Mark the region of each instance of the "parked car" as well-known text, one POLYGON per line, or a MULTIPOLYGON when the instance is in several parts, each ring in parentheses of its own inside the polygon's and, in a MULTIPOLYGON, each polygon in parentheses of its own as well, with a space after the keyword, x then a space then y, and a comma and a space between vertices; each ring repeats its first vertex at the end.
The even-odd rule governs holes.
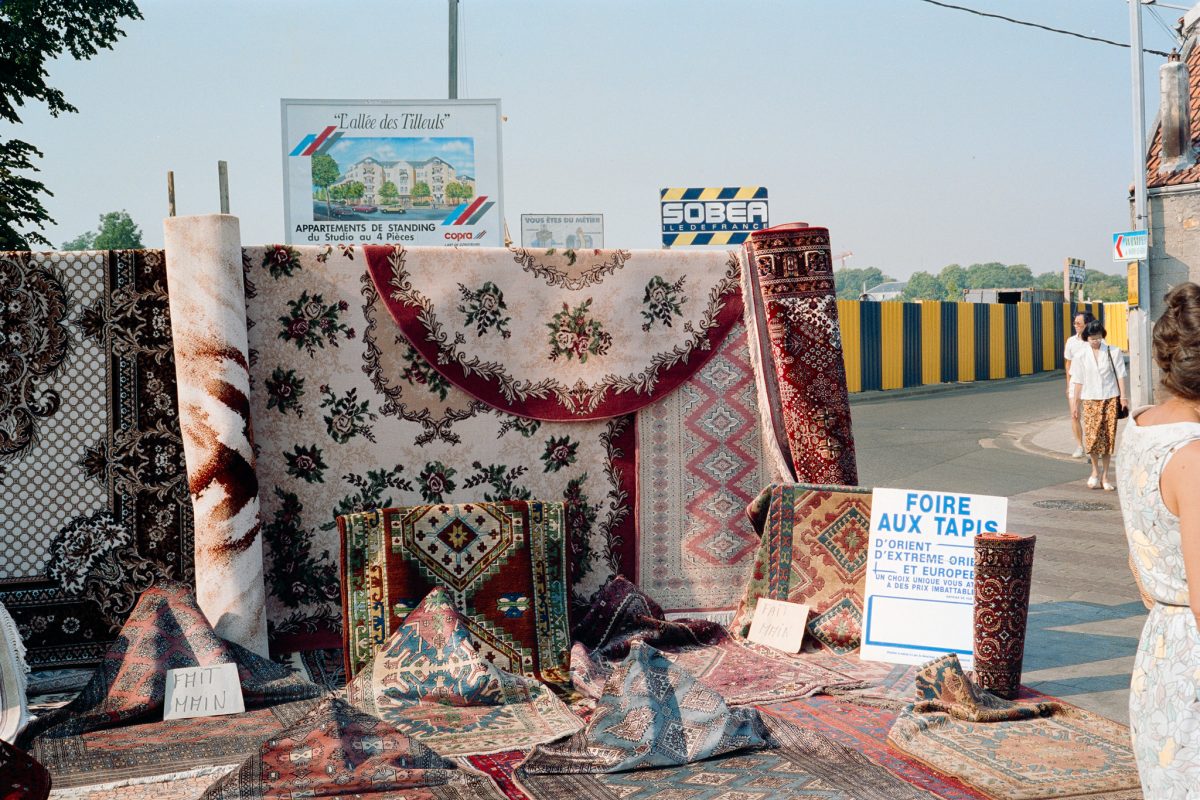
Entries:
POLYGON ((351 215, 351 209, 344 205, 332 205, 329 210, 333 217, 346 217, 351 215))
POLYGON ((382 213, 397 214, 406 214, 406 209, 399 205, 381 205, 378 210, 382 213))
POLYGON ((351 210, 356 213, 372 213, 378 210, 375 205, 356 205, 358 206, 353 206, 351 210))

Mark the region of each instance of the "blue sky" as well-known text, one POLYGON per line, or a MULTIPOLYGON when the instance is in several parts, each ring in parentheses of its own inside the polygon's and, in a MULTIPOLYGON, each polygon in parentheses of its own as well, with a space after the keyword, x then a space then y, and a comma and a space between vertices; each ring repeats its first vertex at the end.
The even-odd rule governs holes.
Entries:
MULTIPOLYGON (((1089 267, 1117 272, 1109 254, 1111 233, 1129 227, 1127 193, 1133 173, 1129 51, 906 0, 589 1, 462 0, 460 97, 502 99, 504 213, 515 235, 521 213, 604 212, 608 247, 658 248, 660 187, 767 185, 773 223, 802 220, 830 227, 835 252, 854 251, 848 266, 877 266, 894 276, 987 260, 1028 264, 1035 273, 1060 269, 1065 256, 1085 258, 1089 267)), ((45 151, 41 177, 56 195, 46 205, 58 222, 48 235, 57 244, 95 226, 99 213, 124 207, 143 228, 148 245, 161 245, 167 170, 174 170, 180 214, 217 211, 217 159, 229 161, 232 206, 246 243, 278 242, 284 236, 279 98, 446 98, 446 0, 236 0, 190 3, 145 0, 143 21, 124 24, 128 37, 90 61, 52 63, 49 78, 81 112, 53 119, 38 106, 26 107, 19 135, 45 151)), ((954 0, 962 5, 1120 41, 1128 41, 1128 9, 1122 0, 954 0)), ((1145 46, 1168 51, 1173 41, 1153 17, 1173 23, 1178 10, 1144 11, 1145 46)), ((1147 55, 1147 126, 1155 122, 1159 57, 1147 55)))
POLYGON ((436 156, 451 164, 459 175, 474 176, 474 139, 469 137, 398 137, 378 138, 356 137, 351 134, 343 137, 329 149, 328 154, 334 158, 343 173, 351 166, 366 157, 371 156, 381 161, 405 160, 411 162, 421 161, 436 156))

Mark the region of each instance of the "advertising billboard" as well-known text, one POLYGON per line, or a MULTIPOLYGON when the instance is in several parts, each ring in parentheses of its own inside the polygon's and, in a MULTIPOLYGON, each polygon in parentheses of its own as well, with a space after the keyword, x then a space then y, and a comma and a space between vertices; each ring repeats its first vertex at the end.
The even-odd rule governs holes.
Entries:
POLYGON ((503 245, 500 100, 311 100, 285 99, 281 101, 286 242, 292 244, 347 242, 367 244, 400 243, 408 245, 503 245))
POLYGON ((597 249, 603 248, 604 235, 603 214, 521 214, 521 247, 534 248, 597 249))
POLYGON ((766 187, 758 186, 738 187, 688 187, 664 188, 660 190, 660 209, 662 241, 665 248, 692 245, 727 245, 744 243, 752 232, 769 228, 768 195, 766 187))

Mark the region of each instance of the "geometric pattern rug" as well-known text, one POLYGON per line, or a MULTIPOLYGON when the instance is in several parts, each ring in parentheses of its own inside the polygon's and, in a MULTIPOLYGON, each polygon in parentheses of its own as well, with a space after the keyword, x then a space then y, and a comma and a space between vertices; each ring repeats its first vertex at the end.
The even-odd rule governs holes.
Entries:
POLYGON ((31 668, 97 664, 130 613, 138 594, 159 578, 193 581, 192 503, 188 491, 178 419, 176 380, 162 250, 0 254, 0 451, 0 597, 24 637, 31 668))
POLYGON ((1140 783, 1127 727, 1082 709, 1066 708, 1052 716, 993 722, 969 722, 945 712, 918 713, 910 707, 901 712, 888 737, 889 744, 941 773, 953 776, 999 800, 1043 800, 1049 798, 1088 798, 1092 800, 1128 800, 1141 797, 1140 783))
POLYGON ((776 747, 772 749, 741 751, 679 766, 606 774, 571 774, 535 775, 519 769, 514 774, 515 783, 533 800, 568 798, 619 800, 719 800, 738 798, 820 798, 824 800, 936 800, 936 796, 900 780, 851 749, 839 745, 816 732, 795 727, 779 719, 763 715, 763 721, 776 747))
POLYGON ((378 652, 421 599, 439 587, 460 612, 480 653, 499 668, 557 684, 566 684, 569 637, 567 614, 567 518, 562 503, 504 501, 493 503, 446 504, 384 509, 342 516, 337 520, 342 537, 342 575, 346 670, 351 679, 378 652))
POLYGON ((761 531, 761 541, 754 563, 752 575, 730 628, 737 636, 746 636, 759 596, 808 605, 810 610, 804 645, 805 651, 826 650, 843 656, 859 649, 863 612, 863 595, 866 571, 871 498, 870 489, 844 486, 821 486, 801 484, 778 484, 765 488, 749 507, 756 529, 761 531))
POLYGON ((464 617, 455 607, 445 590, 438 588, 422 600, 379 652, 364 666, 346 688, 346 698, 358 708, 381 719, 439 753, 448 756, 480 754, 529 747, 574 733, 583 724, 544 684, 524 676, 504 671, 483 657, 474 644, 464 617))

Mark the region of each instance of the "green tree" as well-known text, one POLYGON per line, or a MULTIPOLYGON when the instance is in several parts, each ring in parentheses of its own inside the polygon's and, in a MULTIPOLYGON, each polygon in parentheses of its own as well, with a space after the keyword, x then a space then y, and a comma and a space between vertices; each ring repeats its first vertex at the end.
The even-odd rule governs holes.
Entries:
POLYGON ((1061 271, 1042 273, 1034 278, 1033 288, 1048 290, 1056 290, 1061 291, 1063 283, 1063 273, 1061 271))
POLYGON ((311 157, 311 183, 324 191, 327 216, 332 216, 330 205, 329 187, 338 181, 341 176, 337 163, 332 157, 326 154, 318 154, 311 157))
POLYGON ((843 268, 834 270, 835 288, 838 299, 858 299, 862 293, 864 284, 869 289, 881 283, 895 280, 874 267, 866 268, 843 268))
POLYGON ((126 210, 100 214, 97 232, 86 231, 74 239, 63 243, 63 250, 107 250, 140 249, 144 247, 141 230, 134 222, 126 210))
POLYGON ((1123 302, 1127 300, 1127 280, 1125 275, 1113 275, 1096 270, 1088 269, 1085 276, 1084 295, 1087 299, 1109 302, 1123 302))
POLYGON ((412 194, 413 199, 420 198, 427 198, 431 196, 431 191, 427 182, 423 181, 416 181, 413 187, 412 194))
POLYGON ((458 200, 466 200, 471 199, 474 195, 474 188, 469 184, 458 182, 451 182, 447 184, 446 191, 447 200, 457 199, 458 200))
POLYGON ((967 288, 966 270, 958 264, 951 264, 946 266, 939 272, 938 277, 944 288, 947 300, 958 301, 962 299, 962 290, 967 288))
POLYGON ((920 271, 914 273, 908 280, 902 296, 902 300, 946 300, 946 290, 939 278, 925 271, 920 271))
POLYGON ((382 185, 379 192, 381 200, 386 204, 392 204, 399 198, 399 192, 393 181, 385 181, 382 185))
POLYGON ((343 183, 346 200, 350 201, 358 201, 364 196, 366 192, 364 184, 358 181, 350 181, 344 184, 343 183))
MULTIPOLYGON (((102 49, 109 49, 124 33, 117 25, 123 19, 142 19, 138 6, 131 0, 109 0, 102 2, 83 0, 12 0, 0 3, 0 119, 14 126, 21 123, 18 109, 29 100, 42 101, 52 116, 77 112, 61 91, 47 84, 47 63, 67 54, 77 60, 89 60, 102 49)), ((14 138, 0 141, 0 249, 30 249, 33 244, 51 245, 41 233, 46 223, 54 223, 41 201, 40 195, 53 196, 44 184, 26 174, 39 172, 35 160, 43 155, 36 147, 24 141, 14 138)))

